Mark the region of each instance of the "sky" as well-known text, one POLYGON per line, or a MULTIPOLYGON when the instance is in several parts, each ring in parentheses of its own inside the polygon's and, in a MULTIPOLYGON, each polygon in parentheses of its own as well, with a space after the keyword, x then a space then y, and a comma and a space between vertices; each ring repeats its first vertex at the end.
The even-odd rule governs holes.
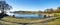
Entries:
POLYGON ((60 0, 5 0, 7 3, 13 7, 14 8, 10 10, 13 11, 41 11, 39 10, 44 11, 46 9, 50 9, 51 8, 55 9, 60 6, 60 0))

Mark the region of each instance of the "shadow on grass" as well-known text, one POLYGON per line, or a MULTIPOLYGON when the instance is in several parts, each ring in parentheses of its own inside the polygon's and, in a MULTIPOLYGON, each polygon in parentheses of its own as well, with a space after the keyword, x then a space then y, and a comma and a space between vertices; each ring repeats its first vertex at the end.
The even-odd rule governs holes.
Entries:
POLYGON ((9 15, 5 14, 0 13, 0 21, 1 19, 2 18, 7 16, 9 15))

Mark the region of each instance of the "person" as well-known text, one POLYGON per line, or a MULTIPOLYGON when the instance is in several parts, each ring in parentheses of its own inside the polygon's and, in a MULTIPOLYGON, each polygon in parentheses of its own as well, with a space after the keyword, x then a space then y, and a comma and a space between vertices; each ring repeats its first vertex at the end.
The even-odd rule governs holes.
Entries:
POLYGON ((50 18, 50 15, 48 15, 48 18, 50 18))
POLYGON ((15 18, 15 15, 13 15, 13 18, 15 18))
POLYGON ((44 18, 46 18, 46 15, 44 15, 44 18))

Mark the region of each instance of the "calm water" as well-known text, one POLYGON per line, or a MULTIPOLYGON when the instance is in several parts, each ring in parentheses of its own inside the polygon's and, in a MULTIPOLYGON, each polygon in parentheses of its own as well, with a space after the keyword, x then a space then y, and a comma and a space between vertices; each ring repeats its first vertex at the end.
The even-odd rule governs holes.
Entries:
POLYGON ((11 16, 16 15, 14 16, 19 18, 20 17, 31 18, 44 18, 44 17, 41 13, 40 17, 38 14, 18 14, 10 13, 6 13, 11 16))

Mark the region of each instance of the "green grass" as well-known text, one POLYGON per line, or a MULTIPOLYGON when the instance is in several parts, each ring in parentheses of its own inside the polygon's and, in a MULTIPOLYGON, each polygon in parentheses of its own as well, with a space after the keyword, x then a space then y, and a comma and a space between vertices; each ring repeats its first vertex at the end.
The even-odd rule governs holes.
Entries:
POLYGON ((53 13, 57 15, 54 16, 59 17, 60 17, 60 13, 53 13))
POLYGON ((60 25, 60 19, 57 19, 53 21, 47 23, 47 25, 60 25))
POLYGON ((1 19, 5 21, 12 22, 22 23, 26 22, 24 23, 31 23, 40 22, 42 20, 38 19, 31 19, 19 18, 15 18, 9 17, 5 17, 1 19))
MULTIPOLYGON (((6 17, 5 17, 0 20, 0 24, 5 25, 23 25, 21 24, 17 24, 20 23, 31 23, 40 22, 40 19, 31 19, 19 18, 8 17, 10 16, 6 17)), ((30 25, 34 25, 36 24, 32 24, 30 25)))
POLYGON ((47 25, 60 25, 60 13, 54 13, 58 16, 55 17, 59 17, 53 21, 47 23, 47 25))
POLYGON ((22 24, 18 24, 9 22, 1 21, 0 19, 0 25, 20 25, 22 24))

